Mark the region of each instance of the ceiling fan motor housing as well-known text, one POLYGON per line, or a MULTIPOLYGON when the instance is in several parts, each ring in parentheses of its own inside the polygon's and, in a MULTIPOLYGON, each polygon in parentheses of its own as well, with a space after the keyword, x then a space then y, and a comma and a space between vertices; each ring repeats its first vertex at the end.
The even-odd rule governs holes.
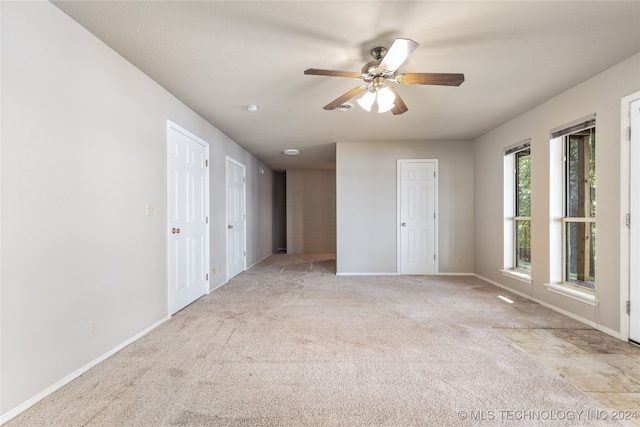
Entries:
POLYGON ((379 67, 381 62, 381 59, 376 59, 365 64, 362 69, 362 78, 365 82, 369 83, 374 82, 375 86, 375 80, 379 78, 387 79, 396 77, 397 71, 395 70, 390 71, 384 70, 379 67))
POLYGON ((379 66, 381 61, 380 59, 376 59, 365 64, 362 68, 362 73, 366 81, 366 77, 371 77, 371 78, 380 72, 379 66))

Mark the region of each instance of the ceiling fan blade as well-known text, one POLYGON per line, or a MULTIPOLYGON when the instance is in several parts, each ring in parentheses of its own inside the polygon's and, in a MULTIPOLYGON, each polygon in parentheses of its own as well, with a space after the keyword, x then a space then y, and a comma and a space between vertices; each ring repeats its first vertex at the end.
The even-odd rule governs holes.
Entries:
POLYGON ((357 79, 362 77, 362 74, 358 72, 341 71, 335 70, 331 70, 315 69, 311 68, 304 71, 304 75, 316 75, 327 76, 342 77, 355 78, 357 79))
POLYGON ((387 71, 395 71, 406 61, 409 56, 419 45, 417 42, 409 39, 398 38, 393 43, 381 61, 380 68, 387 71))
POLYGON ((323 107, 326 110, 333 110, 363 92, 369 89, 367 85, 363 85, 355 88, 344 94, 330 103, 323 107))
POLYGON ((390 86, 386 86, 394 93, 395 97, 394 106, 391 110, 391 111, 393 115, 397 115, 405 113, 408 109, 408 108, 394 87, 390 86))
POLYGON ((396 79, 398 83, 408 85, 433 85, 456 86, 461 85, 464 81, 464 74, 452 73, 409 73, 400 75, 396 79))

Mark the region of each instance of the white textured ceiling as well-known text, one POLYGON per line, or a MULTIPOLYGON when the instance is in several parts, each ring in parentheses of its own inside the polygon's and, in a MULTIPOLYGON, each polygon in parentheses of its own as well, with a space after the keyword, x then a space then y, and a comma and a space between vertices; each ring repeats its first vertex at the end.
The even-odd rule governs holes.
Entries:
POLYGON ((472 139, 640 51, 640 1, 580 1, 501 1, 497 2, 361 1, 169 1, 54 1, 57 6, 240 145, 276 170, 316 167, 331 168, 335 165, 335 141, 472 139), (464 73, 466 80, 460 87, 406 86, 396 87, 410 111, 402 115, 368 113, 357 107, 345 112, 325 111, 321 107, 359 84, 355 79, 303 75, 305 68, 359 71, 364 63, 371 60, 370 49, 380 45, 388 47, 396 37, 410 38, 421 44, 399 72, 441 72, 464 73), (283 156, 282 149, 299 148, 303 154, 296 157, 283 156), (260 106, 256 113, 246 111, 249 103, 260 106))

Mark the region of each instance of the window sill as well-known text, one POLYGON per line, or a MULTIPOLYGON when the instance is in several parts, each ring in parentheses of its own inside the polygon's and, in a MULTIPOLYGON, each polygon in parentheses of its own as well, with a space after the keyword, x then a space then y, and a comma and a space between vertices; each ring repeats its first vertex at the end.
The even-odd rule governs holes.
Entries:
POLYGON ((597 306, 599 302, 594 292, 584 291, 572 286, 561 284, 545 284, 549 292, 550 291, 559 294, 583 303, 593 306, 597 306))
POLYGON ((526 273, 514 270, 510 270, 502 269, 499 271, 504 275, 528 284, 532 284, 532 280, 531 275, 526 273))

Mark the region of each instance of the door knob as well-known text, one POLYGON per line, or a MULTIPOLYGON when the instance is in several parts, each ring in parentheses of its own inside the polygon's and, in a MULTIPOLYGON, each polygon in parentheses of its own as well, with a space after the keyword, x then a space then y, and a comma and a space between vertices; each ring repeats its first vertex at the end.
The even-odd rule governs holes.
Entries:
POLYGON ((403 222, 402 221, 401 226, 405 227, 407 225, 405 224, 407 223, 403 222))
POLYGON ((228 225, 228 229, 233 229, 233 225, 228 225))
POLYGON ((172 228, 172 234, 178 234, 180 233, 180 229, 178 228, 174 228, 176 227, 172 228))

